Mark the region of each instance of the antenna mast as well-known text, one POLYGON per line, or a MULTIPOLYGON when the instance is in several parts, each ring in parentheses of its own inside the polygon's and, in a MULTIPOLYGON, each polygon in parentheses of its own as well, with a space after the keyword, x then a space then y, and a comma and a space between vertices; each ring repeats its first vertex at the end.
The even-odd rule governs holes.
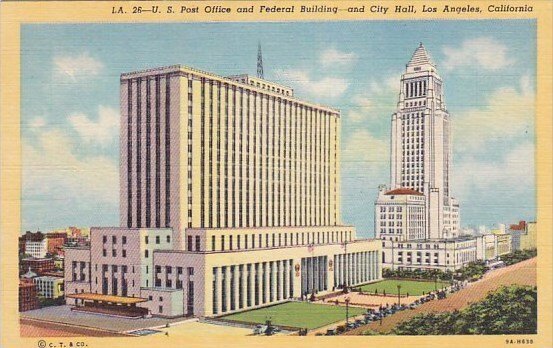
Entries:
POLYGON ((258 43, 258 47, 257 64, 257 77, 260 78, 264 78, 263 65, 262 53, 261 49, 261 45, 262 44, 258 43))

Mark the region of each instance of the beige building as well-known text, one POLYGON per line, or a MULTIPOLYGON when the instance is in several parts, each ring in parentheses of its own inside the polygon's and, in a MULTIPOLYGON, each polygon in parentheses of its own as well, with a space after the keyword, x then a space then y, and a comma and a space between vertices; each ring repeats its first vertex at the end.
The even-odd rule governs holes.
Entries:
POLYGON ((521 235, 520 238, 520 247, 522 250, 535 249, 537 248, 537 226, 536 222, 528 222, 526 226, 526 233, 521 235))
POLYGON ((64 295, 64 278, 60 277, 46 276, 41 276, 33 278, 33 282, 37 285, 38 294, 43 297, 49 299, 56 299, 64 295))
POLYGON ((356 239, 355 228, 340 222, 340 114, 338 110, 297 99, 291 88, 245 75, 223 77, 184 66, 172 66, 121 74, 121 103, 120 228, 91 228, 91 247, 67 249, 65 274, 72 279, 67 283, 68 303, 73 304, 90 297, 86 293, 141 298, 138 305, 155 315, 171 317, 186 315, 213 316, 264 306, 312 294, 321 294, 347 286, 375 281, 381 278, 380 241, 356 239))
POLYGON ((382 240, 383 251, 383 267, 394 269, 424 269, 455 270, 464 267, 469 263, 477 260, 478 256, 478 250, 477 239, 473 237, 460 237, 456 238, 398 241, 390 240, 382 240))

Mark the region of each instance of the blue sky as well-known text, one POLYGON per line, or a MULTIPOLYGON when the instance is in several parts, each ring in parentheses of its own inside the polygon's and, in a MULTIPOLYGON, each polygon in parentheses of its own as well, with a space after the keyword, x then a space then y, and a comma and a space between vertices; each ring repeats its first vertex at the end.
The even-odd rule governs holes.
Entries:
POLYGON ((361 237, 373 235, 373 206, 379 183, 389 183, 389 149, 390 117, 396 106, 400 75, 419 42, 424 42, 444 80, 446 103, 451 115, 453 136, 453 194, 461 203, 461 226, 515 222, 521 219, 535 220, 534 123, 536 40, 535 21, 519 20, 487 21, 366 21, 353 22, 138 24, 25 25, 22 29, 22 90, 21 109, 23 160, 22 230, 47 230, 71 225, 84 226, 118 225, 119 74, 123 72, 165 65, 184 64, 223 75, 256 72, 257 43, 262 42, 265 78, 294 87, 298 97, 342 109, 342 215, 344 223, 355 224, 361 237))

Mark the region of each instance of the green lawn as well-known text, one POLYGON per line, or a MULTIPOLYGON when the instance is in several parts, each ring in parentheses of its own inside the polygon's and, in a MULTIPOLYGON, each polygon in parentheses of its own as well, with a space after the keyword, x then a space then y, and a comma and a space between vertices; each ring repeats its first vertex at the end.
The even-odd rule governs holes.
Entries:
MULTIPOLYGON (((315 329, 338 321, 345 320, 346 312, 345 307, 340 306, 315 304, 304 302, 290 302, 273 306, 230 315, 223 317, 225 319, 253 323, 259 323, 264 324, 267 319, 270 319, 273 325, 279 326, 280 325, 300 328, 315 329)), ((357 316, 367 311, 362 308, 349 307, 349 313, 350 317, 357 316)))
MULTIPOLYGON (((374 293, 376 289, 380 295, 385 291, 388 294, 398 294, 397 284, 401 285, 400 293, 403 294, 415 295, 417 296, 435 290, 435 285, 434 281, 423 281, 401 280, 385 280, 375 283, 365 285, 358 287, 365 292, 374 293)), ((450 284, 447 282, 437 282, 438 289, 440 289, 444 286, 448 286, 450 284)))

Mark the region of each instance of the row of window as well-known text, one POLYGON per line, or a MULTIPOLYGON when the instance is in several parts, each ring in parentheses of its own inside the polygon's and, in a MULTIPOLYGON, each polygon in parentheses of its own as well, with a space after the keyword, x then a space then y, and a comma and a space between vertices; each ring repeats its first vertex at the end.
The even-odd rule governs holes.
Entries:
POLYGON ((412 107, 421 106, 425 106, 426 104, 426 100, 421 100, 423 101, 418 100, 420 101, 406 102, 406 107, 412 107))
POLYGON ((407 82, 404 87, 406 98, 412 98, 417 97, 426 96, 427 92, 427 80, 418 80, 420 81, 407 82))
MULTIPOLYGON (((314 244, 333 243, 348 241, 352 239, 352 231, 328 231, 326 232, 307 232, 285 233, 267 233, 236 235, 220 235, 219 251, 247 249, 302 245, 314 244)), ((192 236, 188 236, 188 250, 193 251, 195 245, 195 251, 200 251, 200 237, 196 236, 196 244, 192 243, 192 236)), ((217 251, 216 235, 211 235, 211 251, 217 251)))
POLYGON ((399 206, 381 206, 379 211, 384 213, 388 211, 389 212, 401 212, 403 211, 403 207, 399 206))

